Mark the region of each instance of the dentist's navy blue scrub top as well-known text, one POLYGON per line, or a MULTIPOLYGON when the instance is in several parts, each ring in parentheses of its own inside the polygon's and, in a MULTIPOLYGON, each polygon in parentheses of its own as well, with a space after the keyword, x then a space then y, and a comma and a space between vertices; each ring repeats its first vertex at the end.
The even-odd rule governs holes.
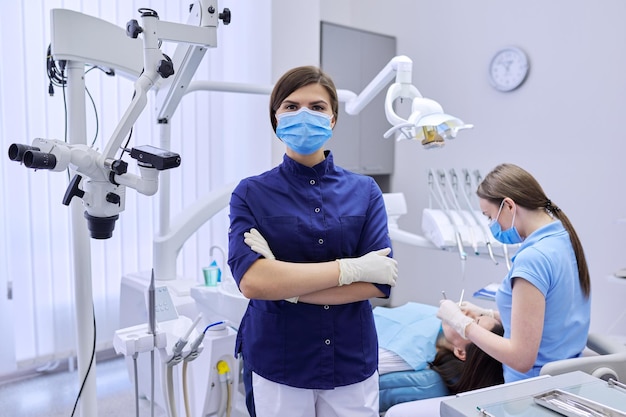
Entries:
MULTIPOLYGON (((326 150, 326 160, 313 167, 303 166, 285 155, 282 164, 260 175, 242 180, 233 192, 230 203, 229 266, 238 285, 246 271, 261 256, 251 250, 244 242, 244 233, 254 227, 264 236, 277 259, 289 262, 322 262, 351 257, 358 257, 375 250, 391 247, 387 223, 387 217, 381 190, 371 177, 353 173, 334 165, 332 153, 326 150)), ((371 305, 368 300, 340 305, 316 305, 299 302, 295 304, 284 300, 268 301, 252 299, 249 304, 239 328, 234 354, 242 354, 247 367, 252 371, 269 380, 294 387, 312 389, 330 389, 363 381, 377 370, 378 354, 377 338, 371 305)), ((375 284, 388 298, 391 286, 375 284)))

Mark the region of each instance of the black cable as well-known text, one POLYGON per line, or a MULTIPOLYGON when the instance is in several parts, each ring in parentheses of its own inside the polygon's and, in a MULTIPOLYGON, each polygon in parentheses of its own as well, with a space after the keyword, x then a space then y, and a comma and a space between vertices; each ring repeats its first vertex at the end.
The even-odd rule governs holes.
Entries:
POLYGON ((134 378, 135 400, 135 411, 136 417, 139 417, 139 394, 138 371, 138 366, 137 362, 138 356, 138 352, 136 352, 132 355, 133 361, 134 378))
POLYGON ((48 92, 50 96, 54 96, 54 86, 59 87, 63 89, 63 94, 65 121, 64 119, 65 127, 65 134, 64 139, 67 144, 67 127, 68 123, 67 116, 67 104, 65 92, 65 88, 67 84, 67 78, 65 74, 66 61, 64 60, 59 61, 59 68, 56 64, 51 53, 51 45, 50 43, 47 49, 46 60, 47 75, 49 80, 49 85, 48 92))
POLYGON ((126 152, 130 154, 130 150, 128 148, 133 132, 134 127, 131 127, 129 133, 128 137, 126 142, 122 148, 122 151, 119 159, 121 159, 123 156, 124 152, 126 152))
POLYGON ((52 86, 63 87, 67 83, 67 79, 64 75, 65 61, 60 61, 59 64, 61 66, 61 70, 57 67, 51 53, 51 44, 47 47, 46 64, 48 77, 50 81, 49 93, 52 95, 53 94, 53 90, 52 86))
POLYGON ((88 377, 94 362, 96 346, 96 327, 95 310, 92 303, 93 321, 93 326, 94 330, 92 351, 90 360, 89 365, 84 377, 74 405, 73 410, 70 417, 73 417, 76 411, 77 406, 81 396, 88 377))
POLYGON ((90 92, 86 86, 85 90, 92 104, 92 106, 94 110, 94 114, 96 127, 95 132, 93 139, 93 140, 90 146, 93 147, 95 144, 98 136, 99 130, 99 125, 98 114, 94 99, 93 98, 90 92))
MULTIPOLYGON (((131 126, 126 142, 121 148, 121 153, 119 158, 117 159, 122 159, 125 152, 129 153, 130 155, 130 151, 128 148, 133 132, 134 126, 131 126)), ((136 90, 135 90, 132 96, 131 101, 135 99, 136 94, 136 90)), ((144 73, 143 69, 140 75, 144 73)))
MULTIPOLYGON (((49 83, 48 92, 50 96, 54 96, 54 86, 62 88, 64 108, 64 142, 67 143, 68 129, 68 121, 67 100, 65 92, 65 88, 67 84, 67 78, 65 75, 66 60, 59 61, 60 70, 57 66, 51 53, 51 44, 48 45, 46 57, 46 66, 49 83)), ((70 180, 70 171, 68 167, 67 171, 68 181, 70 180)))
MULTIPOLYGON (((63 89, 63 95, 65 115, 65 132, 64 139, 67 144, 68 126, 67 101, 65 90, 67 83, 67 78, 65 74, 65 69, 66 61, 64 60, 59 61, 59 68, 51 55, 51 45, 49 45, 47 50, 46 61, 47 75, 49 79, 49 86, 48 91, 51 96, 54 95, 54 86, 59 87, 63 89)), ((96 122, 96 131, 91 145, 92 147, 96 143, 99 132, 99 120, 97 108, 94 100, 88 88, 85 85, 85 90, 92 104, 93 109, 96 122)), ((115 71, 110 68, 105 68, 98 66, 93 66, 85 71, 85 75, 94 69, 98 69, 110 76, 115 76, 115 71)))
MULTIPOLYGON (((54 95, 54 86, 62 88, 63 96, 65 119, 65 141, 67 144, 68 126, 68 120, 67 101, 65 89, 67 84, 67 79, 65 72, 66 60, 59 61, 60 70, 57 66, 51 54, 51 45, 49 45, 47 51, 46 62, 47 74, 50 82, 48 91, 50 95, 54 95)), ((71 415, 73 417, 85 386, 88 377, 94 363, 96 347, 96 327, 95 310, 92 304, 93 320, 93 326, 94 332, 92 350, 88 368, 83 379, 78 393, 75 402, 71 415)), ((92 145, 94 145, 98 135, 99 127, 98 112, 93 98, 87 87, 84 88, 89 97, 93 107, 96 120, 96 131, 92 145)), ((109 75, 116 75, 112 69, 104 69, 100 67, 93 66, 84 73, 86 74, 93 69, 97 68, 109 75)))
MULTIPOLYGON (((98 112, 96 107, 95 102, 87 86, 85 86, 85 90, 92 104, 92 105, 94 112, 96 127, 96 129, 93 140, 91 144, 91 147, 93 147, 97 139, 97 138, 99 131, 99 125, 98 112)), ((100 68, 95 66, 93 66, 86 71, 85 70, 85 75, 87 74, 94 69, 98 68, 103 71, 105 71, 100 68)))
MULTIPOLYGON (((66 83, 65 82, 62 86, 63 97, 64 109, 64 142, 68 144, 68 114, 67 103, 66 90, 66 86, 65 88, 66 83)), ((64 72, 64 67, 63 69, 63 74, 64 72)))
MULTIPOLYGON (((96 143, 99 132, 99 118, 97 108, 94 100, 88 88, 85 85, 85 90, 91 101, 94 112, 95 121, 96 125, 96 130, 91 146, 93 147, 96 143)), ((114 70, 110 68, 105 68, 98 66, 91 66, 86 72, 85 70, 85 75, 94 69, 98 69, 103 72, 107 75, 112 76, 116 75, 114 70)))

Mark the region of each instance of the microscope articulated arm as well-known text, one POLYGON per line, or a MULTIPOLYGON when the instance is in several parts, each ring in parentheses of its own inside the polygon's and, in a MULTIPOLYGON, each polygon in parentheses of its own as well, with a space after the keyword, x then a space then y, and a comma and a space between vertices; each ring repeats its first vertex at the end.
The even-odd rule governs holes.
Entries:
MULTIPOLYGON (((203 50, 210 46, 216 46, 216 33, 217 23, 220 18, 227 24, 230 20, 230 12, 226 8, 223 13, 217 13, 216 0, 200 0, 193 4, 190 10, 196 25, 182 24, 160 21, 157 13, 153 10, 145 8, 138 10, 141 14, 141 25, 134 19, 127 23, 125 38, 121 29, 98 19, 75 12, 59 9, 52 11, 52 36, 51 50, 55 59, 68 62, 67 68, 72 68, 67 77, 67 87, 74 92, 77 87, 82 94, 79 81, 84 80, 83 64, 88 61, 113 69, 120 67, 125 72, 130 74, 139 73, 134 85, 134 92, 132 100, 101 153, 86 144, 75 142, 71 143, 50 139, 35 139, 31 145, 12 144, 9 149, 9 159, 25 163, 28 168, 61 171, 71 168, 78 173, 71 182, 64 196, 63 203, 68 205, 73 197, 77 196, 83 200, 92 237, 100 239, 109 238, 119 213, 124 210, 125 188, 130 187, 145 195, 154 195, 158 189, 158 171, 180 166, 180 155, 148 145, 127 149, 121 147, 146 106, 148 92, 174 73, 174 62, 160 51, 161 40, 185 43, 183 50, 203 50), (140 172, 139 176, 127 172, 127 164, 116 154, 120 151, 130 151, 131 157, 137 160, 140 172), (76 39, 75 26, 86 33, 85 38, 76 39), (143 59, 143 70, 134 59, 139 53, 143 59), (142 33, 142 50, 135 40, 142 33), (93 49, 103 49, 99 55, 93 49), (93 28, 97 28, 99 33, 92 33, 93 28)), ((190 80, 196 70, 202 54, 198 54, 194 61, 177 69, 177 82, 160 87, 165 90, 179 88, 181 79, 190 80)), ((69 114, 70 124, 75 121, 69 114)))
POLYGON ((115 159, 115 153, 119 150, 124 139, 129 133, 131 129, 143 111, 147 103, 147 93, 154 83, 151 77, 153 75, 144 71, 135 84, 135 91, 134 96, 129 106, 122 117, 106 146, 100 158, 100 164, 104 167, 106 161, 115 159))

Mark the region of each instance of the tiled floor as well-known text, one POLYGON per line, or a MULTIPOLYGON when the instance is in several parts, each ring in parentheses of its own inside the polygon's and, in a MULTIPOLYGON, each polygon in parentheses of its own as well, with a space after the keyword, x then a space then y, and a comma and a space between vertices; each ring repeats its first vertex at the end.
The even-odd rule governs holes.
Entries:
MULTIPOLYGON (((0 416, 11 417, 15 416, 34 417, 71 417, 79 387, 78 372, 63 370, 49 373, 40 373, 34 376, 19 381, 0 384, 0 416)), ((134 387, 130 380, 125 361, 121 357, 100 362, 96 364, 97 406, 98 416, 108 416, 131 417, 136 415, 134 387)), ((140 416, 150 416, 150 403, 144 399, 140 399, 139 404, 140 416)), ((165 413, 161 410, 155 409, 155 417, 162 417, 165 413)), ((74 416, 81 416, 78 408, 74 416)))

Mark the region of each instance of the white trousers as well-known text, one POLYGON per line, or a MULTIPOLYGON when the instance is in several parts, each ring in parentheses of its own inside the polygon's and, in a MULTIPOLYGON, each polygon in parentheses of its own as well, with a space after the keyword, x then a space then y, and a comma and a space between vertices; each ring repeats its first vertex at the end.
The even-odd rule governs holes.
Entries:
POLYGON ((252 379, 256 417, 274 417, 278 416, 301 417, 379 417, 379 392, 378 375, 376 371, 372 376, 362 382, 329 390, 304 389, 292 387, 270 381, 253 372, 252 379))

